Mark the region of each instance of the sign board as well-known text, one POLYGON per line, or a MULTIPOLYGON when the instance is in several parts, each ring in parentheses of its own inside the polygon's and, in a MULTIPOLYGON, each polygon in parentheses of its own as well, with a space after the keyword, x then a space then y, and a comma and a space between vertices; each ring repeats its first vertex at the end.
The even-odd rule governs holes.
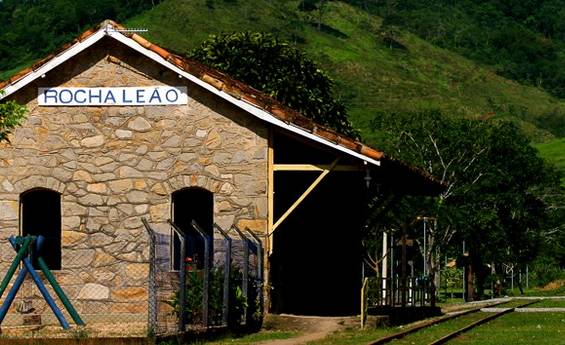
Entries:
POLYGON ((136 106, 159 105, 186 105, 188 102, 187 87, 154 86, 152 87, 66 87, 42 88, 38 88, 38 104, 41 106, 136 106))

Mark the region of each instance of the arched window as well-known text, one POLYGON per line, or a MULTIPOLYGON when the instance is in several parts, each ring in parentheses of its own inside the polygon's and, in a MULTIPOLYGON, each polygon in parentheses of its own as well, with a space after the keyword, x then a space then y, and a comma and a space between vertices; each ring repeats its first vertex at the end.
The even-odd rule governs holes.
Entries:
POLYGON ((41 235, 46 238, 40 251, 33 253, 32 258, 33 265, 37 270, 38 266, 36 256, 42 256, 50 270, 57 270, 61 269, 61 206, 60 195, 58 192, 44 188, 36 188, 22 193, 20 196, 20 208, 21 230, 22 235, 30 235, 37 236, 41 235))
MULTIPOLYGON (((193 259, 199 267, 203 267, 204 251, 204 242, 191 225, 191 221, 195 220, 210 237, 212 236, 213 218, 213 193, 205 189, 197 187, 189 187, 173 192, 172 197, 172 221, 185 232, 188 236, 186 247, 187 249, 187 256, 193 259)), ((178 270, 180 266, 180 241, 177 235, 174 234, 172 253, 173 254, 172 265, 174 270, 178 270)), ((212 253, 212 248, 209 249, 212 253)))

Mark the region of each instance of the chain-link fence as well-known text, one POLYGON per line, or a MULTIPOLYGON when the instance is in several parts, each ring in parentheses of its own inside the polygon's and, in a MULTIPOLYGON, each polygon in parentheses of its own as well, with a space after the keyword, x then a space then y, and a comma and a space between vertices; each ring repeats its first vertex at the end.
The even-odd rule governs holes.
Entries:
POLYGON ((189 330, 201 330, 213 327, 227 327, 234 328, 259 326, 262 320, 263 307, 262 284, 262 269, 263 250, 261 240, 248 229, 242 230, 234 226, 226 231, 215 224, 211 234, 206 232, 193 220, 192 225, 196 233, 189 234, 174 223, 169 221, 171 231, 165 234, 154 231, 149 223, 144 222, 150 241, 149 261, 148 326, 149 331, 155 334, 167 334, 189 330), (204 245, 204 254, 202 258, 186 253, 191 240, 204 245), (180 242, 178 251, 172 250, 175 233, 180 242), (174 262, 179 262, 178 270, 173 270, 174 262))
MULTIPOLYGON (((172 222, 151 225, 145 219, 135 240, 104 242, 104 237, 90 235, 84 247, 65 253, 65 270, 53 270, 53 278, 61 286, 58 293, 42 271, 31 269, 19 274, 25 267, 18 260, 12 278, 8 279, 0 303, 5 312, 1 321, 3 336, 23 336, 46 337, 69 336, 61 328, 70 328, 81 337, 139 337, 168 334, 190 330, 202 330, 212 327, 260 327, 263 314, 263 251, 261 239, 251 231, 233 226, 228 230, 215 225, 206 233, 196 222, 191 223, 196 233, 188 234, 172 222), (198 245, 203 245, 203 256, 188 252, 187 247, 197 241, 199 235, 198 245), (70 312, 60 297, 62 291, 76 313, 70 312), (175 233, 181 243, 178 251, 174 249, 175 233), (86 326, 76 328, 77 314, 86 326), (35 327, 21 328, 22 324, 35 327), (32 280, 30 270, 35 276, 32 280)), ((30 266, 33 258, 29 257, 30 266)))

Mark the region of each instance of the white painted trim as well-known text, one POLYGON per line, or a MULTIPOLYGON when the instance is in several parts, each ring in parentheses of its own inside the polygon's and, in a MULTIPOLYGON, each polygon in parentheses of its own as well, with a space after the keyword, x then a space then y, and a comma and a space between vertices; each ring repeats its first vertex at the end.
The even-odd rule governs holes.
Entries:
POLYGON ((216 88, 167 61, 155 52, 145 48, 132 39, 113 29, 112 24, 100 29, 95 33, 81 42, 79 42, 74 45, 15 83, 4 88, 5 94, 0 100, 12 94, 86 49, 97 42, 102 38, 107 35, 115 39, 145 56, 170 69, 194 83, 200 86, 260 119, 279 127, 317 142, 377 166, 380 166, 380 161, 361 154, 323 138, 295 125, 282 121, 266 111, 245 101, 236 98, 216 88))

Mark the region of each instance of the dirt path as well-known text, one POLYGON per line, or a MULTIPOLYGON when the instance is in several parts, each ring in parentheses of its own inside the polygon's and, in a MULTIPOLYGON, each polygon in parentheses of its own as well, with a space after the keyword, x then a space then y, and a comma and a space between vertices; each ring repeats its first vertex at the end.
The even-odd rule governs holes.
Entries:
POLYGON ((258 345, 297 345, 304 344, 308 342, 322 339, 334 332, 346 327, 353 322, 356 322, 356 318, 332 317, 295 316, 293 315, 279 315, 274 323, 283 323, 288 325, 291 324, 293 329, 298 331, 299 335, 295 337, 287 339, 265 341, 257 344, 258 345))

